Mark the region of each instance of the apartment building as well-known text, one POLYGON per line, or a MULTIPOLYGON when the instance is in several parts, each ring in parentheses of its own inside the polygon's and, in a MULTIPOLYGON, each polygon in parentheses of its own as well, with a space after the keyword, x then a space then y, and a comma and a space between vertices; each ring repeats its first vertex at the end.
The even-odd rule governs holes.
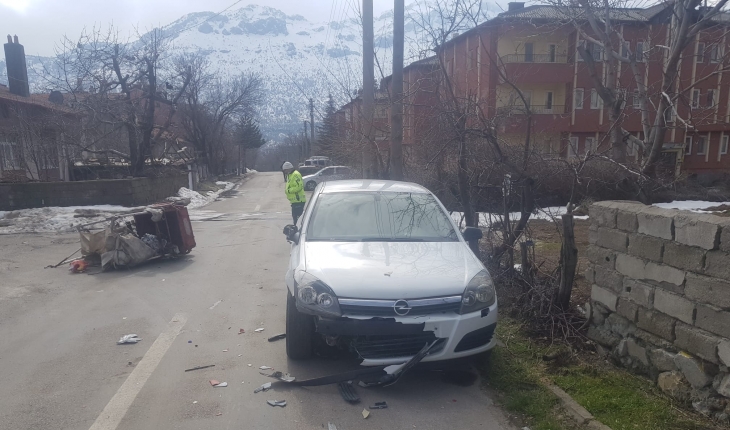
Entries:
MULTIPOLYGON (((605 136, 611 128, 607 112, 591 78, 589 68, 576 50, 580 43, 585 46, 597 61, 597 74, 605 77, 602 49, 582 39, 574 21, 567 19, 573 12, 567 7, 540 5, 525 7, 523 3, 510 3, 508 11, 451 39, 439 48, 449 78, 460 98, 475 97, 484 113, 497 119, 498 131, 508 140, 512 134, 518 142, 526 124, 524 104, 512 85, 516 86, 531 106, 534 143, 544 153, 567 158, 579 156, 589 149, 603 149, 610 145, 605 136)), ((727 16, 721 15, 716 25, 701 32, 685 51, 681 60, 676 92, 681 94, 673 112, 665 118, 671 127, 665 139, 662 157, 665 166, 674 172, 703 173, 730 171, 728 140, 730 136, 730 83, 725 56, 730 50, 725 32, 727 16)), ((636 56, 640 75, 653 102, 660 96, 660 86, 671 17, 670 5, 664 3, 648 8, 614 9, 611 18, 624 40, 621 56, 636 56)), ((621 65, 618 75, 618 84, 626 99, 623 127, 642 138, 641 114, 636 93, 636 80, 628 63, 621 65)), ((630 145, 627 150, 629 157, 638 157, 638 151, 630 145)))

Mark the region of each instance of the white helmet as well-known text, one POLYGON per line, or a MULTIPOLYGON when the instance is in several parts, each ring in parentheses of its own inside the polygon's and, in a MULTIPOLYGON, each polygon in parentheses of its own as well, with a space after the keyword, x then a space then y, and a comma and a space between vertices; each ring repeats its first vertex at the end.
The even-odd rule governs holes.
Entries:
POLYGON ((283 170, 293 169, 294 168, 292 164, 288 161, 284 163, 282 167, 283 170))

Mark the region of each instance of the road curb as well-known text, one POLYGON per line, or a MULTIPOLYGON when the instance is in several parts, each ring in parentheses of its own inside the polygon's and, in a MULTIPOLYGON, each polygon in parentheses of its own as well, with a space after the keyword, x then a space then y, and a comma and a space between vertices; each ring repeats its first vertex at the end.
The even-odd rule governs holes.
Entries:
POLYGON ((580 425, 585 425, 587 428, 595 430, 611 430, 611 428, 596 420, 592 414, 579 404, 568 394, 556 385, 546 382, 546 385, 549 390, 558 397, 566 410, 580 425))

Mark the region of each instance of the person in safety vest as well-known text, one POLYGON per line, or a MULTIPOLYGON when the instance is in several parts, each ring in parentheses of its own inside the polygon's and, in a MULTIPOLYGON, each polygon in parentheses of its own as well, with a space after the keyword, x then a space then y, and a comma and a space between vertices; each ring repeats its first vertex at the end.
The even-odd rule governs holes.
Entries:
POLYGON ((298 219, 303 213, 306 200, 306 196, 304 190, 304 186, 301 174, 297 171, 291 163, 287 161, 282 166, 284 173, 287 176, 285 192, 288 199, 291 205, 293 224, 296 225, 298 219))

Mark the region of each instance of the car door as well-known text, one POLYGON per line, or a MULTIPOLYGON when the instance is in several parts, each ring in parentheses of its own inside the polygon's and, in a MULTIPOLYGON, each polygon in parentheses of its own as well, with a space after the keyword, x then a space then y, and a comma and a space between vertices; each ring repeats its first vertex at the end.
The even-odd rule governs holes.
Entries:
POLYGON ((324 182, 329 180, 333 180, 333 178, 335 174, 335 168, 333 167, 328 167, 320 171, 320 172, 318 176, 318 182, 324 182))

